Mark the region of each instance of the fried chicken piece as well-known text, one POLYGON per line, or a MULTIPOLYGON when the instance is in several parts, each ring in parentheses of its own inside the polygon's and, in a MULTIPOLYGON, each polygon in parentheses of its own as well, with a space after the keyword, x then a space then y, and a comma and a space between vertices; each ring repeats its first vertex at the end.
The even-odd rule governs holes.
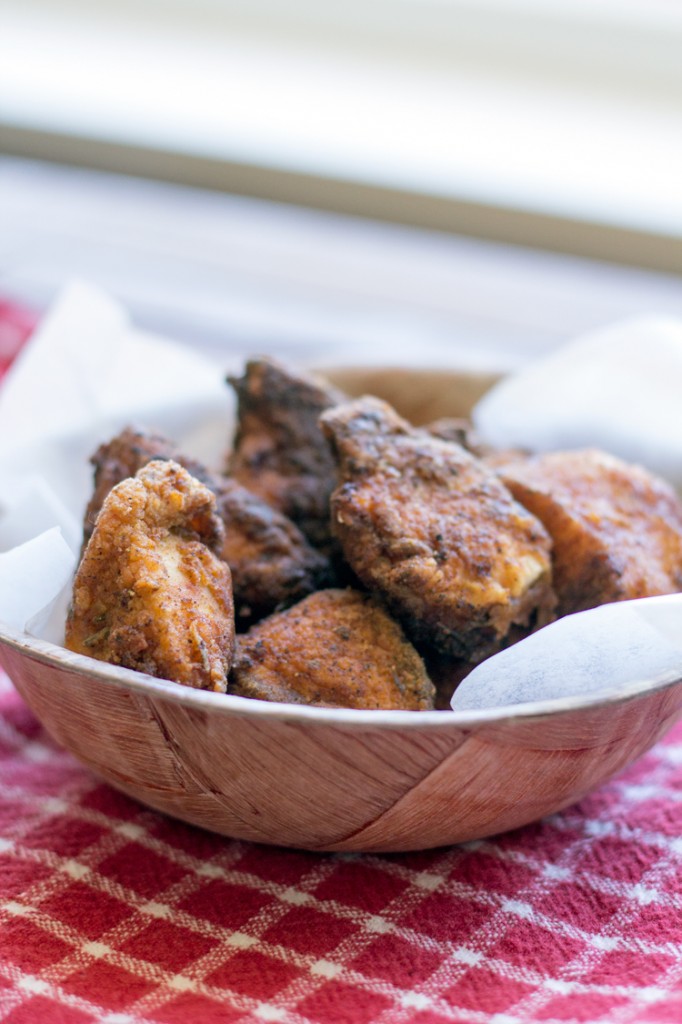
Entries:
POLYGON ((234 650, 234 619, 229 567, 214 553, 223 543, 223 525, 216 512, 214 495, 177 463, 152 461, 134 477, 117 484, 106 497, 75 578, 72 605, 67 619, 66 646, 73 651, 197 688, 224 692, 234 650))
POLYGON ((462 448, 410 427, 388 404, 367 396, 325 413, 320 420, 338 458, 342 483, 332 496, 332 523, 350 565, 364 585, 381 596, 415 644, 425 643, 455 657, 478 662, 498 648, 514 624, 548 622, 555 598, 551 587, 550 540, 541 523, 515 501, 496 476, 462 448))
POLYGON ((316 590, 329 585, 334 575, 328 558, 311 546, 301 532, 290 520, 233 480, 227 479, 215 485, 218 511, 226 526, 225 539, 220 554, 232 569, 236 613, 240 629, 246 628, 272 612, 290 606, 316 590))
POLYGON ((335 466, 327 443, 319 427, 319 416, 325 410, 346 399, 343 394, 313 378, 291 370, 270 359, 259 359, 247 363, 244 377, 228 377, 237 395, 238 419, 234 450, 228 462, 230 475, 292 520, 314 546, 328 553, 333 550, 329 520, 329 497, 336 483, 335 466))
POLYGON ((503 466, 499 471, 502 480, 518 501, 542 521, 553 540, 554 584, 559 602, 558 613, 562 615, 610 602, 682 591, 682 504, 671 486, 643 469, 595 449, 535 456, 503 466))
POLYGON ((153 459, 173 459, 213 491, 217 500, 217 511, 225 525, 224 538, 218 553, 231 568, 236 617, 242 629, 275 610, 289 605, 330 582, 330 567, 327 559, 312 547, 293 523, 235 481, 213 474, 199 462, 179 452, 173 442, 158 434, 128 428, 96 451, 91 460, 95 468, 95 488, 86 512, 84 530, 87 541, 102 503, 113 486, 136 472, 153 459))
POLYGON ((237 639, 237 652, 229 687, 229 693, 263 700, 316 705, 371 709, 426 710, 432 708, 435 692, 421 659, 400 628, 370 595, 352 590, 331 589, 314 593, 289 610, 271 616, 237 639))
POLYGON ((127 478, 135 476, 139 470, 153 460, 173 460, 185 468, 195 478, 211 488, 211 473, 197 461, 180 453, 172 441, 160 434, 128 427, 110 441, 101 445, 89 460, 94 467, 94 489, 86 510, 84 520, 84 548, 90 538, 100 510, 106 498, 113 487, 127 478))

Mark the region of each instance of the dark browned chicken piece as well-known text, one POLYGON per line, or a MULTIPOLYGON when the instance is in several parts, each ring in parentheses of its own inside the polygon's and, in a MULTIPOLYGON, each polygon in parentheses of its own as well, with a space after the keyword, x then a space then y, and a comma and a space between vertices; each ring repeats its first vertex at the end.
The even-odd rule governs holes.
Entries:
POLYGON ((442 441, 410 427, 388 404, 367 396, 323 414, 321 422, 337 453, 342 483, 332 496, 332 522, 348 561, 362 582, 381 596, 415 644, 425 643, 453 656, 474 661, 482 659, 498 648, 514 624, 548 621, 555 600, 551 586, 550 540, 541 523, 518 504, 494 474, 457 444, 442 441))
POLYGON ((290 520, 233 480, 226 479, 215 485, 218 511, 226 527, 221 555, 232 569, 236 613, 240 631, 274 611, 285 608, 332 581, 333 574, 328 558, 309 544, 304 536, 290 520))
POLYGON ((320 413, 346 399, 343 394, 311 377, 291 370, 270 359, 260 359, 247 363, 244 376, 227 378, 237 394, 238 416, 234 448, 228 467, 230 475, 292 520, 314 546, 328 553, 332 551, 329 518, 329 497, 336 481, 334 460, 318 424, 320 413))
POLYGON ((596 450, 584 450, 535 456, 503 467, 499 470, 502 480, 518 500, 543 522, 553 541, 554 584, 559 602, 558 611, 562 615, 610 602, 682 591, 682 505, 672 487, 643 469, 596 450))
POLYGON ((423 662, 400 628, 370 595, 351 590, 330 589, 313 594, 289 610, 271 616, 237 639, 237 652, 229 686, 229 693, 263 700, 316 705, 369 709, 423 710, 433 708, 434 688, 426 673, 423 662))
POLYGON ((425 666, 429 677, 433 682, 435 690, 434 706, 436 710, 450 710, 452 697, 458 685, 475 667, 474 663, 459 659, 454 659, 450 656, 433 650, 427 650, 424 655, 425 666))
POLYGON ((293 523, 235 481, 215 475, 198 462, 179 452, 173 443, 161 435, 128 428, 111 441, 101 446, 91 459, 95 469, 95 488, 86 513, 84 530, 87 541, 105 497, 113 486, 136 472, 153 459, 172 459, 184 467, 213 491, 217 500, 217 510, 225 525, 224 538, 218 553, 231 567, 236 615, 239 627, 244 628, 278 608, 291 604, 330 582, 330 567, 324 556, 311 547, 293 523))
POLYGON ((234 650, 234 621, 230 569, 214 552, 222 544, 223 532, 213 493, 175 462, 151 462, 134 477, 125 480, 112 489, 105 500, 75 578, 72 604, 66 626, 66 646, 72 651, 197 688, 224 692, 234 650))

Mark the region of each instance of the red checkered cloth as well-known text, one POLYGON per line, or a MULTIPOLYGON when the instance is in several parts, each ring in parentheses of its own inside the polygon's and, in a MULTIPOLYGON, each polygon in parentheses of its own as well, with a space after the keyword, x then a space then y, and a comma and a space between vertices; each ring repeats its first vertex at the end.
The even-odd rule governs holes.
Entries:
POLYGON ((600 1022, 607 1024, 678 1024, 682 1019, 682 791, 682 724, 640 762, 575 806, 544 821, 497 838, 424 853, 396 855, 317 855, 227 840, 181 824, 145 808, 104 785, 52 742, 4 678, 0 685, 0 1016, 3 1024, 88 1024, 194 1024, 489 1024, 600 1022))
POLYGON ((31 334, 38 320, 37 313, 23 306, 0 299, 0 380, 7 370, 23 344, 31 334))

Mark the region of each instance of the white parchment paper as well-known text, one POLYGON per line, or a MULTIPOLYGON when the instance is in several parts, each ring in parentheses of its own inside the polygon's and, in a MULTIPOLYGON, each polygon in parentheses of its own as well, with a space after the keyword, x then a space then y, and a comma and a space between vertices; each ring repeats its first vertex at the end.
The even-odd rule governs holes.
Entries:
POLYGON ((623 321, 578 337, 544 359, 537 360, 502 381, 483 397, 472 414, 479 435, 493 445, 504 448, 522 447, 536 452, 596 447, 632 462, 638 462, 682 488, 682 320, 652 316, 623 321))
POLYGON ((682 594, 671 595, 610 604, 561 618, 477 666, 458 686, 451 703, 455 711, 505 706, 554 698, 602 694, 626 696, 644 684, 655 686, 682 678, 682 594))

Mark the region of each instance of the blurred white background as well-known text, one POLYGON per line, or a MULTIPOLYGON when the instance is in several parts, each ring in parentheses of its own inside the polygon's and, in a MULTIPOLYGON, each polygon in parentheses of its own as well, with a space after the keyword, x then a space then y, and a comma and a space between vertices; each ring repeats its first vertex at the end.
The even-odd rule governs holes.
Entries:
POLYGON ((65 274, 92 276, 131 303, 136 315, 218 345, 228 336, 238 345, 292 339, 307 352, 314 344, 355 345, 368 359, 371 348, 454 357, 484 364, 519 361, 583 328, 643 309, 681 310, 682 246, 682 2, 662 0, 347 0, 341 5, 289 0, 0 0, 0 188, 0 289, 42 304, 65 274), (203 192, 85 173, 85 167, 210 190, 203 192), (75 172, 20 161, 17 156, 81 167, 75 172))

